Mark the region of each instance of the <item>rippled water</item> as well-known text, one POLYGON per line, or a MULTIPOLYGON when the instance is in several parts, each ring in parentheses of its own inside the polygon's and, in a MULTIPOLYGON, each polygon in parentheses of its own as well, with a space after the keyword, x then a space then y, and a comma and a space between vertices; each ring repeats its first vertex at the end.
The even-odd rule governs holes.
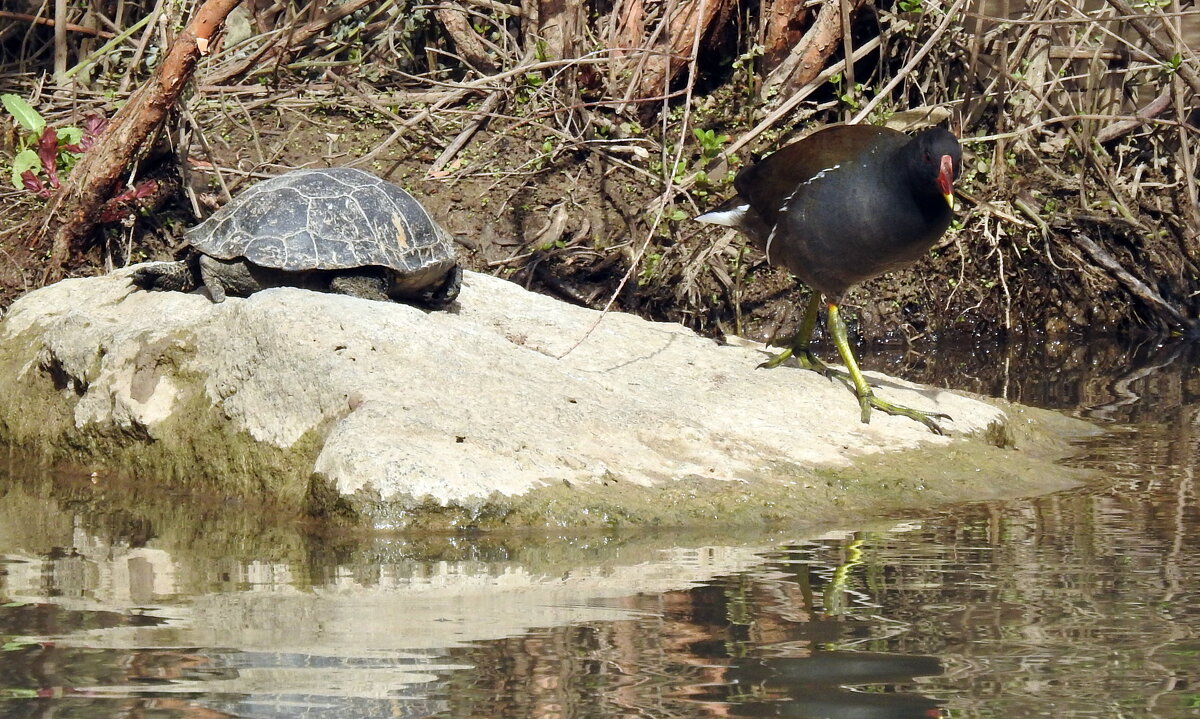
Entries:
POLYGON ((1108 422, 1111 433, 1088 443, 1074 462, 1096 469, 1099 479, 1089 487, 1034 499, 974 504, 826 526, 715 535, 700 532, 571 536, 385 537, 315 536, 242 506, 197 506, 183 498, 134 493, 67 472, 39 475, 10 457, 0 494, 0 717, 717 717, 1200 717, 1200 521, 1194 480, 1200 384, 1194 348, 1183 345, 1126 349, 1095 345, 873 357, 873 365, 912 377, 1066 409, 1108 422))

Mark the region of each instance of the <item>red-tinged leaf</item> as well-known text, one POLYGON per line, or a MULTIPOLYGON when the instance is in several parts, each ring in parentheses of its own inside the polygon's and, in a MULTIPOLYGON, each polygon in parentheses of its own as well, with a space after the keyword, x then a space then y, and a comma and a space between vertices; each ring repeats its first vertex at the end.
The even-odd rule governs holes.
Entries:
POLYGON ((134 199, 141 199, 152 195, 159 190, 160 186, 158 180, 148 179, 136 183, 134 190, 134 199))
POLYGON ((131 188, 127 188, 110 199, 103 207, 100 214, 100 222, 106 223, 119 221, 140 209, 138 201, 154 195, 160 188, 159 180, 147 179, 138 182, 131 188))
POLYGON ((57 157, 58 145, 57 134, 54 128, 46 127, 38 141, 37 150, 39 157, 42 161, 44 167, 52 167, 56 163, 57 157))
POLYGON ((77 153, 81 153, 85 152, 93 147, 97 141, 99 136, 105 131, 109 123, 109 120, 99 115, 90 115, 82 122, 82 136, 79 142, 65 146, 65 149, 77 153))
POLYGON ((46 127, 38 141, 37 153, 42 163, 43 168, 50 180, 52 186, 59 187, 57 175, 58 141, 56 131, 50 127, 46 127))
POLYGON ((50 198, 51 190, 42 179, 36 176, 32 170, 27 170, 21 174, 22 182, 26 189, 39 196, 45 198, 50 198))
POLYGON ((32 192, 36 193, 40 191, 44 184, 41 179, 36 176, 31 170, 27 170, 20 175, 22 182, 26 189, 32 192))
POLYGON ((82 127, 84 133, 83 142, 90 144, 94 142, 107 128, 109 124, 109 120, 101 115, 94 114, 86 117, 83 122, 82 127))

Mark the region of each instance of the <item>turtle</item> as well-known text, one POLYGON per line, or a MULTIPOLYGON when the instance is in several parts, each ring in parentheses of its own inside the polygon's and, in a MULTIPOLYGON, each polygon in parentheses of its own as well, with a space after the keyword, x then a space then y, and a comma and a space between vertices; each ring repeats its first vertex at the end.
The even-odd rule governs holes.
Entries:
POLYGON ((223 302, 227 295, 244 296, 268 287, 295 286, 371 299, 407 301, 436 309, 452 304, 460 290, 462 271, 455 258, 451 236, 435 222, 418 201, 400 187, 364 171, 343 167, 294 170, 254 184, 203 222, 184 232, 190 251, 181 261, 157 263, 136 269, 130 277, 134 285, 149 290, 191 291, 202 284, 214 302, 223 302))

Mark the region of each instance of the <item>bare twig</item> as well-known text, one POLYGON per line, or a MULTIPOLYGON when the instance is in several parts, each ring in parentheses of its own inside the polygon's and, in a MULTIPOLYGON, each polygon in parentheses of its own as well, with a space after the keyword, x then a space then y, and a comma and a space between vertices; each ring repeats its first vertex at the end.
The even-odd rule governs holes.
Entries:
MULTIPOLYGON (((681 124, 680 135, 674 161, 664 168, 666 187, 661 197, 653 220, 650 224, 646 238, 631 260, 629 266, 598 316, 580 338, 557 357, 562 358, 569 354, 587 339, 607 314, 639 267, 640 261, 653 238, 654 233, 661 222, 669 201, 674 193, 673 188, 674 170, 681 155, 688 127, 692 105, 691 94, 696 76, 696 63, 701 35, 704 29, 698 22, 694 29, 690 65, 688 77, 688 100, 684 105, 684 116, 681 124)), ((713 0, 699 0, 700 5, 698 17, 705 17, 705 4, 713 0)), ((670 77, 663 77, 664 84, 669 83, 670 77)))
MULTIPOLYGON (((0 10, 0 19, 8 19, 48 26, 56 25, 56 20, 23 13, 0 10)), ((70 23, 65 24, 67 31, 107 39, 113 38, 115 33, 70 23)))
POLYGON ((955 19, 967 0, 956 0, 946 12, 942 20, 910 61, 881 89, 875 95, 850 121, 851 124, 858 123, 868 116, 870 112, 884 100, 889 97, 892 90, 910 74, 933 48, 955 19))
POLYGON ((476 115, 432 164, 429 170, 430 175, 440 172, 467 143, 498 107, 505 97, 503 92, 495 92, 487 97, 476 113, 476 115))
POLYGON ((1105 269, 1133 295, 1169 319, 1176 325, 1185 329, 1195 328, 1196 321, 1190 319, 1176 307, 1167 301, 1157 292, 1124 268, 1115 258, 1082 232, 1078 231, 1072 233, 1072 238, 1097 264, 1105 269))

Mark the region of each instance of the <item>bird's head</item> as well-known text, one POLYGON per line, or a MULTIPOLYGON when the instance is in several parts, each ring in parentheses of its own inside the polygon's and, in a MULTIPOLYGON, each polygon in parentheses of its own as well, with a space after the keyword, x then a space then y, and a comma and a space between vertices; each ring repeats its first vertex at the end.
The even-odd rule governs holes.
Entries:
POLYGON ((950 208, 954 209, 953 186, 961 171, 961 147, 956 137, 947 130, 935 127, 926 130, 915 137, 920 153, 920 160, 933 178, 939 192, 945 199, 950 208))

